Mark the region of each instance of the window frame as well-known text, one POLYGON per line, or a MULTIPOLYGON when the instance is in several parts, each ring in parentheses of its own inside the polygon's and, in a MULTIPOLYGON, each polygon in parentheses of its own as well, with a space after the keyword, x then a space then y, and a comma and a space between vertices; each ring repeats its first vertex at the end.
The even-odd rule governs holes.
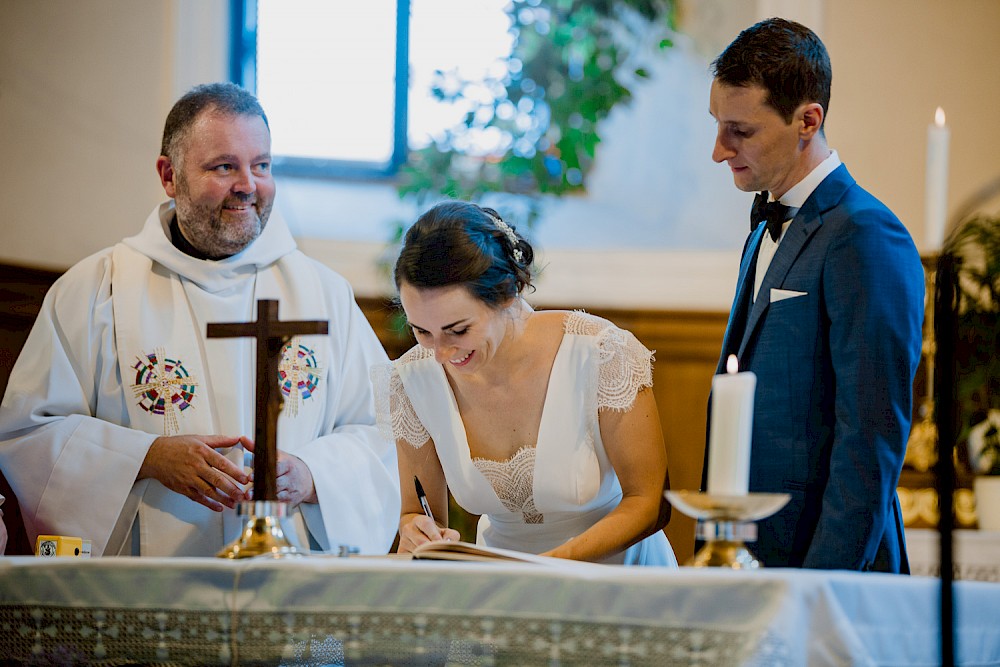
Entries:
MULTIPOLYGON (((396 0, 396 40, 392 153, 387 163, 296 157, 272 155, 272 169, 276 175, 331 179, 384 180, 394 178, 406 160, 408 149, 409 30, 410 0, 396 0)), ((257 86, 256 48, 257 44, 257 0, 231 0, 230 57, 229 77, 231 81, 256 94, 257 86)))

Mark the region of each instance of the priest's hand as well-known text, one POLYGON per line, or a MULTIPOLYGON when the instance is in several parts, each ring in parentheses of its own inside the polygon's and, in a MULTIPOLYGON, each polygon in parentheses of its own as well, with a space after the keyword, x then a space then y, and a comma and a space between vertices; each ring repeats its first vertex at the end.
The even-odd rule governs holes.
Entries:
MULTIPOLYGON (((276 481, 277 500, 288 503, 291 509, 304 502, 309 503, 318 503, 318 498, 315 490, 314 479, 308 466, 301 458, 282 450, 277 450, 276 481)), ((254 443, 248 439, 244 439, 244 446, 249 452, 254 452, 254 443)))
POLYGON ((243 487, 251 480, 241 466, 227 459, 217 449, 228 448, 241 443, 246 447, 248 439, 241 437, 189 435, 161 436, 153 441, 140 468, 137 479, 154 478, 168 488, 195 501, 214 511, 221 512, 226 507, 235 508, 238 503, 248 499, 243 487))
POLYGON ((317 503, 318 499, 316 494, 313 476, 307 464, 298 457, 283 451, 279 451, 276 467, 277 473, 277 494, 280 501, 288 502, 290 507, 295 507, 301 503, 317 503))

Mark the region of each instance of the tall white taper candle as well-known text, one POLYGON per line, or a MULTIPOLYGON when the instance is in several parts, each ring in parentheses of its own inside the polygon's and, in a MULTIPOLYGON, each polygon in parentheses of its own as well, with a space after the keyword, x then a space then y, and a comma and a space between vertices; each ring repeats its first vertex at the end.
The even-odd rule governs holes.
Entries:
POLYGON ((942 108, 938 107, 935 114, 935 122, 928 126, 925 195, 925 249, 929 252, 936 253, 942 249, 946 229, 949 143, 950 131, 945 122, 945 115, 942 108))
POLYGON ((749 485, 749 469, 756 376, 753 372, 738 372, 738 360, 733 354, 727 360, 727 373, 714 376, 712 386, 712 406, 707 485, 707 493, 717 495, 747 495, 749 485))

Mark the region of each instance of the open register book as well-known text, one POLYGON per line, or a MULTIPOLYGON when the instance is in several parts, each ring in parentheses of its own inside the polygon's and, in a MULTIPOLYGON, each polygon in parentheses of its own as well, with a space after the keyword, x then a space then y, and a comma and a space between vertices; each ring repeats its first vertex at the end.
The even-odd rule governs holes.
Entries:
POLYGON ((521 562, 543 564, 564 564, 568 562, 562 559, 511 550, 496 548, 459 541, 435 540, 418 546, 411 554, 413 560, 439 560, 488 562, 492 561, 511 562, 521 562))

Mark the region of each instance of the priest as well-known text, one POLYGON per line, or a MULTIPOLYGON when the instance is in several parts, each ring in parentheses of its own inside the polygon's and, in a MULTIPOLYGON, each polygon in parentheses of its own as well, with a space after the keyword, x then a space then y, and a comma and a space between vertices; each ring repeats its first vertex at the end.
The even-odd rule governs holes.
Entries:
POLYGON ((13 371, 0 410, 0 466, 20 502, 30 542, 39 534, 69 535, 92 540, 92 555, 211 556, 238 537, 243 524, 235 509, 252 495, 248 462, 254 448, 255 374, 254 340, 243 338, 207 338, 207 323, 253 321, 257 300, 279 300, 282 319, 328 321, 330 334, 294 337, 282 348, 277 383, 285 401, 277 425, 277 497, 291 508, 283 532, 300 549, 387 553, 394 538, 401 500, 394 444, 382 438, 375 426, 368 367, 388 360, 344 278, 298 251, 287 226, 272 210, 275 193, 267 118, 255 97, 233 83, 200 85, 182 97, 168 114, 156 168, 168 200, 154 209, 138 234, 79 262, 52 286, 13 371))

